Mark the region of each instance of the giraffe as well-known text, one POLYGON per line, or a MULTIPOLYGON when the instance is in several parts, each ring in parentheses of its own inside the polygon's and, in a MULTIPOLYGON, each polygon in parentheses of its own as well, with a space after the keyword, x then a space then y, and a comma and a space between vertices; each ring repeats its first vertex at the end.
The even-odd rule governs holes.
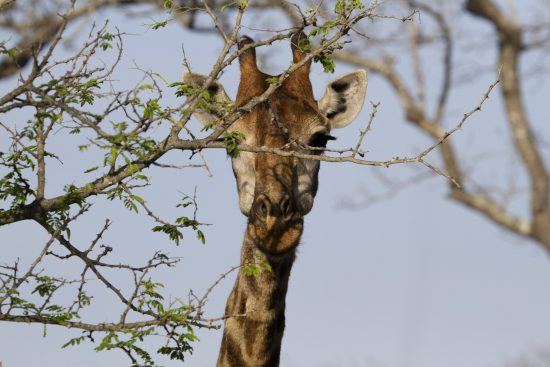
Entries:
MULTIPOLYGON (((225 313, 226 318, 217 367, 273 367, 279 365, 281 344, 285 325, 285 301, 290 273, 303 229, 303 218, 312 208, 318 185, 319 161, 280 156, 268 153, 241 152, 231 160, 237 184, 240 211, 249 219, 241 251, 241 265, 256 262, 259 257, 269 265, 255 276, 250 276, 241 268, 227 302, 225 313)), ((363 106, 367 82, 365 70, 355 71, 330 82, 320 101, 315 101, 309 76, 311 60, 293 72, 269 98, 236 121, 228 130, 244 132, 246 145, 280 148, 291 140, 313 147, 325 147, 328 141, 334 139, 330 134, 331 129, 343 128, 353 121, 363 106)), ((252 98, 263 93, 269 86, 267 80, 270 76, 260 71, 257 65, 255 49, 251 48, 240 55, 239 61, 241 76, 234 108, 245 105, 252 98)), ((297 46, 308 39, 300 31, 290 38, 294 64, 303 60, 305 53, 297 46)), ((215 80, 208 88, 215 102, 226 103, 231 101, 221 84, 215 80)), ((219 117, 213 109, 202 109, 195 113, 200 123, 207 124, 219 117)), ((199 86, 206 80, 206 76, 184 72, 183 83, 199 86)), ((240 49, 254 40, 244 36, 237 42, 240 49)), ((301 147, 303 153, 322 154, 318 151, 301 147)))

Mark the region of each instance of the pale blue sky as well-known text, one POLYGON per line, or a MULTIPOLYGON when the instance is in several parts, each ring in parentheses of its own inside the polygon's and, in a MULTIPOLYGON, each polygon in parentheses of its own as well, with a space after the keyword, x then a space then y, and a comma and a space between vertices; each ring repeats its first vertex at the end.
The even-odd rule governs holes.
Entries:
MULTIPOLYGON (((550 345, 550 263, 546 254, 537 246, 505 232, 478 215, 447 199, 444 178, 434 177, 360 211, 338 210, 339 199, 358 197, 361 186, 382 193, 385 189, 371 174, 375 168, 395 181, 422 171, 409 166, 386 169, 323 162, 320 174, 320 187, 312 213, 307 216, 303 238, 293 270, 287 301, 287 326, 282 349, 282 367, 350 366, 419 367, 496 367, 524 352, 550 345)), ((222 272, 237 264, 245 220, 238 208, 234 180, 229 161, 221 150, 204 153, 214 174, 211 179, 204 170, 175 171, 151 169, 152 185, 141 193, 151 206, 167 217, 174 215, 173 203, 181 196, 179 192, 190 193, 198 187, 199 219, 214 225, 206 229, 207 244, 203 246, 190 234, 178 248, 150 230, 153 225, 145 216, 129 213, 120 204, 102 203, 72 229, 74 241, 90 241, 107 216, 115 221, 104 241, 115 248, 114 257, 127 261, 141 261, 158 247, 184 258, 177 268, 159 273, 158 279, 165 281, 167 293, 184 297, 190 288, 201 294, 222 272)), ((129 85, 141 75, 133 69, 133 60, 143 68, 161 72, 169 81, 177 81, 182 70, 182 45, 195 72, 208 72, 221 46, 218 37, 187 32, 174 24, 155 32, 146 32, 145 19, 132 20, 114 11, 102 13, 123 32, 136 34, 125 39, 125 58, 117 73, 120 85, 129 85)), ((5 367, 54 366, 126 366, 126 358, 118 352, 95 353, 90 343, 62 350, 60 346, 78 333, 48 326, 46 339, 40 326, 2 324, 0 331, 0 359, 5 367)), ((500 96, 497 89, 482 112, 472 117, 464 129, 453 138, 468 165, 475 166, 479 180, 522 172, 510 164, 509 140, 502 117, 500 96), (479 152, 495 153, 498 158, 482 161, 476 157, 479 152)), ((374 159, 411 155, 430 143, 403 121, 401 109, 385 81, 370 74, 366 101, 381 101, 374 128, 365 141, 374 159)), ((63 159, 63 166, 51 160, 47 195, 57 194, 65 182, 85 182, 81 167, 94 165, 89 155, 78 153, 62 132, 53 138, 54 151, 63 159)), ((46 235, 34 224, 20 223, 0 228, 1 262, 21 258, 27 261, 38 251, 46 235)), ((495 77, 493 73, 483 73, 453 92, 446 122, 452 126, 464 112, 472 108, 495 77)), ((203 331, 187 364, 194 367, 214 366, 222 331, 203 331)), ((530 83, 528 105, 531 119, 540 127, 548 125, 547 101, 549 90, 547 83, 530 83)), ((222 316, 226 297, 233 284, 233 276, 214 290, 206 310, 210 317, 222 316)), ((338 147, 353 144, 371 109, 367 103, 358 119, 345 130, 335 131, 338 147)), ((287 43, 282 43, 269 63, 272 70, 281 70, 291 58, 287 43)), ((316 66, 311 74, 316 96, 320 97, 329 78, 316 66)), ((230 95, 234 97, 239 73, 234 65, 221 79, 230 95)), ((96 299, 103 306, 88 315, 97 320, 107 320, 114 304, 96 299)), ((490 30, 469 19, 457 27, 474 29, 471 33, 483 35, 490 30)), ((72 263, 51 270, 55 273, 79 271, 72 263)), ((183 163, 189 153, 172 153, 169 159, 183 163)), ((480 53, 484 64, 491 64, 491 51, 480 53)), ((352 70, 338 64, 335 75, 352 70)), ((437 70, 435 60, 426 55, 431 70, 437 70)), ((0 92, 4 92, 13 81, 0 84, 0 92)), ((521 213, 524 207, 514 202, 514 210, 521 213)), ((0 144, 6 144, 6 137, 0 137, 0 144)))

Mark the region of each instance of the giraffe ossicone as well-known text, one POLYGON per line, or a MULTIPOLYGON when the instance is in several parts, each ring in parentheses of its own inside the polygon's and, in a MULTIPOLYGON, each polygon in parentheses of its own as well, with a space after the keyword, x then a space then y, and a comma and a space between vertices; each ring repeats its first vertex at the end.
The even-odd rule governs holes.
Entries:
MULTIPOLYGON (((284 331, 284 313, 286 292, 291 269, 303 229, 303 217, 311 210, 318 186, 319 161, 289 157, 268 153, 240 152, 231 162, 237 183, 240 211, 249 218, 241 253, 241 265, 254 263, 261 257, 269 266, 253 278, 241 269, 227 302, 225 327, 217 367, 259 367, 278 366, 282 336, 284 331)), ((324 147, 331 138, 330 130, 346 127, 356 118, 363 105, 367 84, 366 72, 362 70, 351 72, 329 83, 322 98, 315 101, 309 76, 311 64, 310 60, 293 72, 269 98, 233 123, 228 132, 238 131, 244 134, 246 145, 281 148, 291 140, 302 143, 295 148, 305 153, 322 154, 317 150, 309 149, 305 146, 324 147)), ((239 56, 241 76, 234 108, 238 108, 266 91, 271 76, 260 71, 257 66, 255 49, 251 46, 239 56)), ((294 64, 303 61, 308 49, 307 37, 301 32, 291 37, 291 47, 294 64)), ((231 101, 220 82, 214 81, 208 88, 215 106, 229 105, 231 101)), ((196 111, 195 115, 202 124, 209 124, 221 117, 220 109, 215 107, 196 111)), ((207 77, 197 74, 184 72, 183 82, 195 86, 201 86, 207 77)), ((237 42, 240 49, 254 42, 246 35, 237 42)))

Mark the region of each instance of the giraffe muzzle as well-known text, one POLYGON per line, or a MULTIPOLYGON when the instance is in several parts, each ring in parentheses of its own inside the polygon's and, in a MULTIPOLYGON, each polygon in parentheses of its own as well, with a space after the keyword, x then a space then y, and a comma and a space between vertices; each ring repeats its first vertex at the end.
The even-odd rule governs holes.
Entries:
POLYGON ((247 228, 257 247, 262 251, 268 254, 278 255, 286 253, 296 248, 299 242, 303 229, 303 217, 296 208, 293 198, 288 195, 283 195, 279 198, 274 199, 265 194, 259 194, 253 205, 253 216, 249 217, 249 223, 247 228))

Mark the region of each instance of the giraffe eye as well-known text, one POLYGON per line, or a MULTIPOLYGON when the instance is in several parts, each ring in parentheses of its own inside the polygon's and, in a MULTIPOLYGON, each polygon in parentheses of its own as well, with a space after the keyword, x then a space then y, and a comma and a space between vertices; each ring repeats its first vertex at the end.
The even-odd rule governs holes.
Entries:
POLYGON ((309 146, 314 147, 320 148, 324 148, 326 147, 329 140, 335 140, 336 138, 326 133, 320 132, 322 133, 317 133, 313 135, 310 139, 308 143, 309 146))

